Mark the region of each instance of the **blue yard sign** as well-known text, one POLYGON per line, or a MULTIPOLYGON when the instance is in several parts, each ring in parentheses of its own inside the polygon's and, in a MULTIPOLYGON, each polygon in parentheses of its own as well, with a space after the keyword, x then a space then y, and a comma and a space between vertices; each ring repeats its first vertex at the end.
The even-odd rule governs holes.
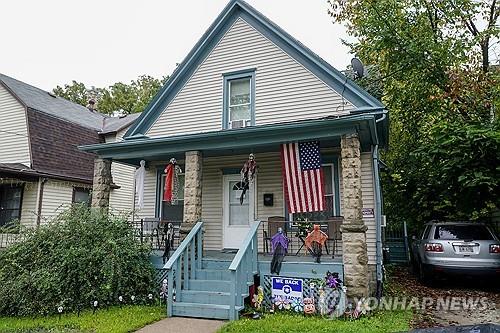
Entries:
POLYGON ((278 277, 272 277, 272 295, 275 299, 278 296, 287 299, 291 301, 295 299, 302 301, 303 299, 303 280, 301 279, 288 278, 278 277))

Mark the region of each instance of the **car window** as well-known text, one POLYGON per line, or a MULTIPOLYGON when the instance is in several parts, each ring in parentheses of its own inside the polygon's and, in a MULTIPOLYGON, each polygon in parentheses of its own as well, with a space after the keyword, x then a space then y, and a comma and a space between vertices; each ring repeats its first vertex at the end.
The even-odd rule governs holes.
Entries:
POLYGON ((436 227, 434 239, 451 240, 455 240, 457 239, 462 240, 466 239, 479 240, 492 240, 493 237, 486 227, 481 225, 442 225, 436 227))
POLYGON ((429 238, 429 234, 431 229, 431 226, 427 226, 424 231, 423 235, 423 239, 427 239, 429 238))

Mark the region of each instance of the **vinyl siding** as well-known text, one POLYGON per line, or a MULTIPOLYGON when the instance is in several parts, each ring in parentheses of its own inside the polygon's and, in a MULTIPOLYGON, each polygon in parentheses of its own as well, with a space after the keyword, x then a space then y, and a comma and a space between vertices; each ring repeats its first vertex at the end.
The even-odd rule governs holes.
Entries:
MULTIPOLYGON (((116 162, 112 162, 111 169, 113 180, 113 182, 121 188, 111 190, 110 197, 110 207, 112 212, 117 213, 131 213, 134 209, 134 185, 135 167, 121 163, 116 162)), ((127 129, 126 128, 114 134, 112 134, 105 137, 105 141, 108 142, 121 141, 127 129)))
MULTIPOLYGON (((373 163, 371 153, 361 153, 361 178, 362 192, 363 208, 371 208, 375 209, 375 201, 373 175, 373 163)), ((367 228, 366 237, 367 247, 369 264, 376 264, 376 226, 374 218, 364 218, 363 220, 368 229, 367 228)))
POLYGON ((220 41, 148 131, 147 136, 158 137, 221 130, 222 126, 223 100, 223 73, 252 68, 256 68, 255 114, 256 125, 285 122, 345 114, 353 108, 352 104, 343 105, 341 96, 313 74, 243 20, 239 18, 220 41))
POLYGON ((137 196, 135 199, 135 215, 137 219, 146 218, 155 218, 156 196, 156 165, 150 165, 146 170, 145 178, 144 183, 144 205, 143 209, 139 209, 137 205, 137 196))
POLYGON ((37 202, 38 186, 38 182, 26 182, 24 188, 23 192, 22 205, 21 216, 20 221, 22 226, 31 227, 36 226, 37 212, 37 202))
POLYGON ((26 112, 24 106, 18 102, 4 86, 0 82, 0 118, 2 119, 2 123, 0 135, 0 163, 21 163, 29 167, 31 166, 27 124, 26 117, 26 112))
MULTIPOLYGON (((204 245, 207 250, 218 250, 222 249, 223 217, 223 168, 240 169, 247 156, 245 155, 210 157, 204 158, 202 169, 203 184, 202 193, 202 219, 205 223, 204 245)), ((261 153, 256 156, 259 167, 257 177, 256 220, 266 221, 270 216, 281 216, 285 215, 280 159, 279 152, 261 153), (263 205, 263 193, 272 193, 274 197, 274 204, 271 208, 263 205)), ((145 206, 143 210, 137 212, 137 218, 151 218, 155 216, 156 193, 156 164, 148 167, 145 180, 145 206)), ((371 153, 362 153, 362 195, 364 208, 374 208, 374 192, 371 153)), ((372 217, 363 220, 368 227, 367 236, 369 264, 375 263, 375 221, 372 217)), ((336 258, 342 257, 342 246, 337 246, 336 258)), ((340 189, 341 215, 342 213, 342 177, 340 177, 340 189)), ((259 231, 259 247, 262 251, 262 227, 259 231)))
POLYGON ((89 188, 89 185, 85 184, 68 182, 55 180, 48 180, 44 185, 43 191, 41 215, 41 223, 46 223, 61 213, 72 204, 73 192, 73 187, 84 187, 89 188))

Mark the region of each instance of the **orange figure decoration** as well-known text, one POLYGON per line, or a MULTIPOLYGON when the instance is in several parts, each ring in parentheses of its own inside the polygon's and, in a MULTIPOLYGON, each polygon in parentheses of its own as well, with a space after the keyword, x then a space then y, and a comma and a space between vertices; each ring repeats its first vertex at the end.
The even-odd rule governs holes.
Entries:
POLYGON ((322 254, 322 248, 325 244, 328 238, 328 236, 324 232, 320 230, 320 225, 315 224, 312 231, 309 233, 305 239, 305 245, 307 249, 311 252, 317 263, 320 263, 320 258, 322 254))

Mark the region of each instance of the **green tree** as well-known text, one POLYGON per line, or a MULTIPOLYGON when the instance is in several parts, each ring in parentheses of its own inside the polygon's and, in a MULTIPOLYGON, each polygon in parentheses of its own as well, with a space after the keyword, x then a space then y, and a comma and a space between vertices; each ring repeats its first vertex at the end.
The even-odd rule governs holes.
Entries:
MULTIPOLYGON (((472 0, 356 0, 350 1, 330 0, 330 14, 336 22, 344 23, 356 41, 349 44, 353 52, 367 64, 376 67, 380 74, 375 80, 380 82, 382 100, 390 111, 390 150, 383 155, 390 171, 384 175, 383 181, 386 211, 392 221, 407 220, 417 225, 431 218, 451 219, 484 217, 499 206, 498 187, 499 183, 498 154, 500 150, 498 118, 499 103, 498 84, 499 73, 491 68, 488 50, 499 36, 497 24, 500 8, 496 0, 480 2, 472 0)), ((368 76, 360 85, 374 84, 368 76)))
POLYGON ((116 112, 127 114, 142 112, 169 77, 164 77, 160 80, 147 75, 141 75, 136 80, 132 80, 129 84, 119 82, 104 88, 86 87, 85 84, 75 81, 70 84, 66 84, 64 87, 58 86, 52 91, 57 95, 84 106, 87 106, 90 99, 94 99, 96 103, 96 109, 100 112, 107 114, 112 114, 116 112))

